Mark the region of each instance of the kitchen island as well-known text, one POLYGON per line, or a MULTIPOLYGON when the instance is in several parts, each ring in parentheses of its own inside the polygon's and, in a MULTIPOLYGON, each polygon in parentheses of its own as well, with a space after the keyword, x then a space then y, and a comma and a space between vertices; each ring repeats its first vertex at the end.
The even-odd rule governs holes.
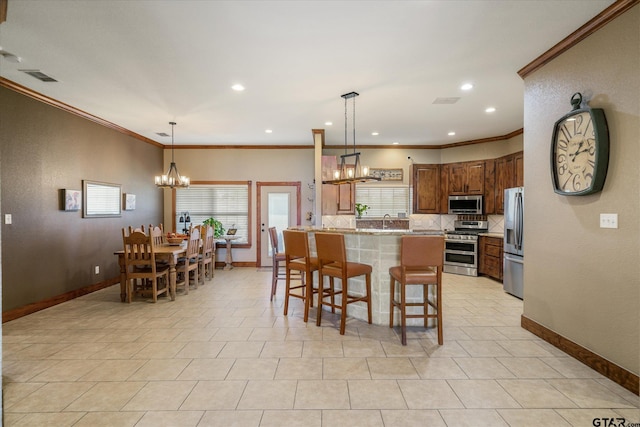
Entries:
MULTIPOLYGON (((371 283, 371 297, 372 323, 378 325, 389 325, 390 283, 389 268, 400 264, 400 241, 402 235, 444 235, 441 230, 409 230, 387 229, 344 229, 328 228, 322 229, 306 227, 292 227, 292 229, 309 231, 309 243, 312 256, 316 256, 315 233, 319 231, 326 232, 339 233, 344 235, 348 261, 364 263, 372 266, 371 283)), ((367 311, 364 303, 356 303, 347 306, 347 315, 367 322, 367 311)), ((349 292, 358 295, 365 295, 365 279, 363 275, 349 280, 349 292)), ((412 286, 407 288, 407 301, 421 301, 421 287, 412 286)), ((422 325, 422 319, 407 319, 408 325, 422 325)), ((338 279, 334 282, 339 290, 342 285, 338 279)), ((395 316, 396 322, 399 322, 399 316, 395 316)), ((325 280, 328 287, 328 279, 325 280)))

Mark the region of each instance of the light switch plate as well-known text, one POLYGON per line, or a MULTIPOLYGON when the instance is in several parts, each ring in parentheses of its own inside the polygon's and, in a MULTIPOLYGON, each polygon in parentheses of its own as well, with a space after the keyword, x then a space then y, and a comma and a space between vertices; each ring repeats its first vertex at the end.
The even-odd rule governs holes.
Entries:
POLYGON ((12 214, 5 214, 5 224, 9 225, 12 224, 12 214))
POLYGON ((617 229, 618 227, 618 214, 616 213, 604 213, 600 214, 600 228, 608 228, 617 229))

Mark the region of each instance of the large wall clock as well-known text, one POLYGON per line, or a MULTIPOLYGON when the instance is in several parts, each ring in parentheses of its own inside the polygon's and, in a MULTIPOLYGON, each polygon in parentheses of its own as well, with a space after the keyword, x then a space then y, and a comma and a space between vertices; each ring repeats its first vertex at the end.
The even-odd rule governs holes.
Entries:
POLYGON ((575 93, 571 98, 572 111, 556 121, 553 132, 551 150, 551 168, 554 190, 557 194, 568 195, 587 195, 601 191, 604 185, 608 166, 609 150, 609 135, 604 110, 597 108, 580 108, 583 96, 579 93, 575 93))

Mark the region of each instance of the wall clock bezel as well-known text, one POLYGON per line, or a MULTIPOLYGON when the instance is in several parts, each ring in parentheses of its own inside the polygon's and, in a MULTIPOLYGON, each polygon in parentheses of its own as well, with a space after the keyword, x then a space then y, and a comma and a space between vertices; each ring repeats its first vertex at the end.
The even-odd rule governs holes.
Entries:
POLYGON ((605 114, 603 109, 586 107, 580 108, 582 101, 582 95, 576 92, 571 98, 571 102, 573 109, 555 122, 552 136, 550 158, 550 167, 554 192, 561 195, 570 196, 582 196, 596 193, 602 191, 605 181, 608 168, 609 150, 609 133, 605 114), (569 119, 576 116, 582 115, 584 113, 588 113, 592 122, 595 149, 593 176, 590 186, 579 190, 568 190, 563 188, 558 172, 557 163, 558 163, 557 148, 562 125, 569 119))

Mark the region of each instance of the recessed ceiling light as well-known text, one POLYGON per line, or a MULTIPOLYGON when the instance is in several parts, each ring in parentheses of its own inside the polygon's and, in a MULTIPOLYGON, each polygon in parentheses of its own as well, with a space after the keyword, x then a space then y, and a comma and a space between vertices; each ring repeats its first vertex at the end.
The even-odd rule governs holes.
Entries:
POLYGON ((462 90, 467 91, 472 89, 473 88, 473 84, 469 83, 465 83, 459 88, 462 90))
POLYGON ((271 134, 273 131, 271 129, 267 129, 266 128, 265 133, 271 134))
POLYGON ((377 132, 372 132, 371 135, 373 136, 377 136, 380 134, 377 132))
POLYGON ((245 87, 243 85, 239 84, 234 84, 231 88, 235 91, 244 91, 245 89, 245 87))
POLYGON ((492 107, 489 107, 485 109, 485 112, 488 113, 492 113, 496 111, 496 108, 492 107))
POLYGON ((454 136, 456 133, 452 131, 447 133, 449 134, 447 135, 451 136, 454 136))
POLYGON ((391 144, 395 145, 399 145, 399 142, 394 142, 391 144))
POLYGON ((326 126, 331 126, 333 123, 329 121, 328 121, 326 122, 325 123, 326 126))

